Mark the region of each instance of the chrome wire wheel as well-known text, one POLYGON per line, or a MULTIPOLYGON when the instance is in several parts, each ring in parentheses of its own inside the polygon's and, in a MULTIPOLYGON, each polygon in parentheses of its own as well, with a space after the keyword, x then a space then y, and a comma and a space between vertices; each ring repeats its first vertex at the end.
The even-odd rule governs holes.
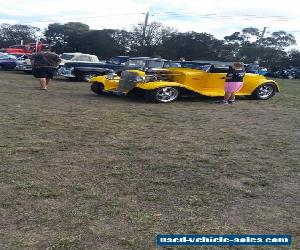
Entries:
POLYGON ((172 87, 165 87, 158 89, 156 92, 156 97, 157 101, 165 103, 171 102, 177 99, 179 94, 179 92, 176 88, 172 87))
POLYGON ((259 99, 268 99, 274 95, 275 91, 275 90, 274 86, 270 84, 265 84, 267 85, 264 85, 258 88, 257 94, 259 99))

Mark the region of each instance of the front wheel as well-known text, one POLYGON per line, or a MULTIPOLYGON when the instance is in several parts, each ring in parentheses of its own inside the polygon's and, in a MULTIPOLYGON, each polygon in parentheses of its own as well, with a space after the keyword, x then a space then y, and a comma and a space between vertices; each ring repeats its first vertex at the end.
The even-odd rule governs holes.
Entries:
POLYGON ((160 103, 167 103, 175 101, 179 96, 179 89, 175 87, 164 87, 156 89, 152 90, 149 90, 145 92, 145 97, 147 101, 155 102, 160 103))
POLYGON ((272 83, 266 83, 262 85, 261 85, 255 89, 251 95, 252 98, 255 99, 262 100, 266 100, 270 98, 275 95, 276 89, 275 85, 272 83))
POLYGON ((103 89, 104 87, 102 83, 93 83, 91 86, 91 90, 95 93, 99 95, 102 95, 103 93, 103 89))

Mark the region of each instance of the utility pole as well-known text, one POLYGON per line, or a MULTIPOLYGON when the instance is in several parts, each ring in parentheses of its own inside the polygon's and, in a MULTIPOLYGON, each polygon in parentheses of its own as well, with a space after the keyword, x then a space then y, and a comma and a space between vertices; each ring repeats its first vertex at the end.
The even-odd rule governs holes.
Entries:
POLYGON ((142 45, 144 48, 145 43, 146 29, 146 28, 148 24, 149 12, 147 12, 145 18, 143 29, 142 41, 142 45))
MULTIPOLYGON (((260 37, 257 42, 257 45, 260 46, 262 42, 262 40, 265 34, 268 27, 264 27, 260 37)), ((257 57, 256 60, 258 63, 260 61, 260 57, 257 57)))
POLYGON ((38 50, 39 38, 37 38, 35 47, 35 51, 37 54, 38 50))
POLYGON ((266 29, 269 27, 264 27, 261 35, 258 41, 258 45, 261 45, 262 40, 266 32, 266 29))

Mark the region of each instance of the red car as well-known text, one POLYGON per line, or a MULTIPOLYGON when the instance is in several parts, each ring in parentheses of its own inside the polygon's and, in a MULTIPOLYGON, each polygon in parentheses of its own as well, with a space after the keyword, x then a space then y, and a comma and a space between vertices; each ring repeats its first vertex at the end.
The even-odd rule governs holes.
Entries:
POLYGON ((49 45, 47 44, 37 43, 28 43, 30 44, 22 45, 13 45, 8 48, 5 48, 4 51, 5 53, 17 55, 22 55, 31 54, 35 52, 39 52, 49 48, 49 45))

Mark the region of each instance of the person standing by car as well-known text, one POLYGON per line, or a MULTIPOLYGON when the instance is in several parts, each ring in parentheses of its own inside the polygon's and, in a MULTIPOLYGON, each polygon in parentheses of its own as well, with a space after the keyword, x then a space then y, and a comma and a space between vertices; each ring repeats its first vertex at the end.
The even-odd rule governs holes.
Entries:
POLYGON ((39 79, 39 82, 41 86, 40 90, 47 90, 47 88, 51 79, 53 78, 55 71, 61 60, 57 54, 53 52, 49 51, 41 51, 43 52, 38 52, 32 55, 31 57, 31 61, 33 73, 34 77, 39 79))
POLYGON ((235 103, 235 94, 242 88, 243 84, 243 79, 245 75, 244 64, 241 62, 234 62, 232 66, 233 67, 230 67, 228 72, 225 78, 225 92, 224 99, 219 103, 224 104, 231 104, 235 103))

